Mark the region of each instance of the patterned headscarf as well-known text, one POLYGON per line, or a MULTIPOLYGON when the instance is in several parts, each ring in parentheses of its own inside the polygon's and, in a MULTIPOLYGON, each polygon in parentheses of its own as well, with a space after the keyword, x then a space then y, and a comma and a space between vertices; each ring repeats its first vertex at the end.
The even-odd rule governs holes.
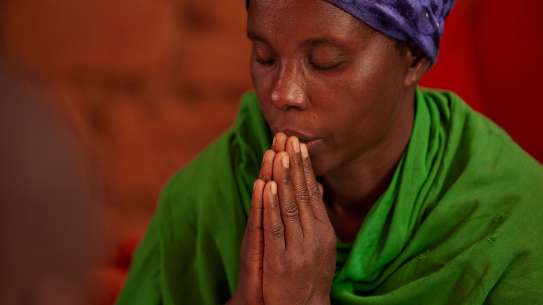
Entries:
MULTIPOLYGON (((440 39, 444 30, 444 22, 454 4, 455 0, 325 0, 338 7, 365 23, 377 31, 387 36, 402 42, 409 42, 413 43, 433 62, 435 61, 438 53, 440 39)), ((246 0, 247 8, 249 5, 250 0, 246 0)))

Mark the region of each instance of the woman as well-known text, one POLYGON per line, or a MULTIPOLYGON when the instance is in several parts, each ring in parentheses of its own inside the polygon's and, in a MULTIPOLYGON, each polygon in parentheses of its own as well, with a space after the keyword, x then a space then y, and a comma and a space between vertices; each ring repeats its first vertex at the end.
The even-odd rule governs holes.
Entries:
POLYGON ((248 3, 248 36, 253 44, 251 71, 255 92, 245 95, 235 126, 203 152, 189 166, 172 178, 162 194, 158 210, 137 254, 125 288, 117 304, 404 304, 537 304, 542 296, 543 273, 541 236, 543 168, 519 148, 502 130, 471 109, 454 94, 417 88, 418 81, 435 61, 444 20, 454 1, 272 0, 253 0, 248 3))

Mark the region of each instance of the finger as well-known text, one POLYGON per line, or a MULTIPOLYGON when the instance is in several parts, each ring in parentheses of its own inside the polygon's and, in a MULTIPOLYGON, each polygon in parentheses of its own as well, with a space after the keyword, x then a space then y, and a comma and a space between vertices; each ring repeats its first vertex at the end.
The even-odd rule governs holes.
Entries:
POLYGON ((287 250, 292 247, 300 246, 303 239, 303 233, 299 216, 299 209, 297 204, 290 170, 290 159, 287 152, 280 152, 276 157, 274 161, 273 180, 277 183, 279 203, 282 217, 285 228, 285 237, 287 250))
POLYGON ((304 172, 310 199, 312 209, 315 217, 323 222, 329 222, 328 214, 322 200, 322 193, 320 185, 317 181, 314 173, 306 143, 301 143, 300 148, 303 164, 304 172))
POLYGON ((296 137, 288 137, 286 148, 290 159, 290 171, 292 178, 293 189, 294 189, 296 201, 299 211, 302 229, 304 233, 308 232, 312 230, 315 218, 312 211, 309 193, 307 186, 301 153, 301 149, 299 139, 296 137))
POLYGON ((271 150, 267 150, 264 154, 262 163, 259 175, 259 178, 265 181, 266 182, 271 180, 272 178, 273 161, 275 157, 276 153, 273 150, 269 149, 271 150))
POLYGON ((263 213, 264 242, 265 256, 270 255, 276 258, 284 252, 285 248, 285 238, 284 234, 285 230, 281 215, 277 194, 277 185, 275 181, 269 181, 265 186, 263 196, 263 204, 264 208, 263 213))
POLYGON ((287 139, 287 135, 282 132, 279 132, 275 135, 274 140, 272 145, 272 149, 277 153, 282 152, 280 151, 285 151, 285 147, 287 139))
POLYGON ((262 224, 263 204, 262 199, 265 182, 258 178, 254 183, 252 196, 251 207, 247 221, 246 232, 244 238, 245 245, 246 249, 251 255, 255 254, 256 255, 261 254, 262 238, 262 224))
MULTIPOLYGON (((263 205, 262 199, 265 183, 263 180, 257 179, 254 184, 252 197, 251 208, 248 218, 245 233, 242 244, 241 253, 241 270, 245 283, 255 283, 254 286, 261 282, 262 277, 264 246, 264 240, 262 227, 263 205)), ((245 289, 246 296, 251 300, 259 300, 261 296, 258 289, 245 289)))

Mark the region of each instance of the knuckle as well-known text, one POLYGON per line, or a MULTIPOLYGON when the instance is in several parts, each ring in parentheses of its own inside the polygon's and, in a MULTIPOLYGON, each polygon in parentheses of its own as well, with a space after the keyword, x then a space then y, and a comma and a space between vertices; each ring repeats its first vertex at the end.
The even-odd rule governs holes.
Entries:
POLYGON ((272 209, 273 208, 275 209, 279 207, 279 202, 278 204, 277 200, 275 200, 271 202, 272 209))
POLYGON ((312 184, 309 188, 309 192, 311 197, 314 199, 320 199, 321 197, 321 193, 319 188, 316 184, 312 184))
POLYGON ((244 256, 245 260, 250 261, 256 261, 260 260, 263 254, 261 250, 259 249, 252 248, 250 249, 246 249, 245 252, 244 256))
POLYGON ((308 177, 312 175, 312 171, 310 167, 308 166, 310 165, 305 164, 303 167, 303 171, 306 177, 308 177))
POLYGON ((297 156, 293 158, 293 162, 296 167, 301 167, 303 166, 301 158, 301 156, 299 153, 295 155, 297 156))
POLYGON ((294 203, 290 203, 288 204, 287 204, 284 210, 285 214, 288 218, 293 218, 297 216, 298 216, 299 212, 298 206, 294 203))
POLYGON ((304 190, 299 190, 301 191, 297 191, 297 200, 300 202, 305 203, 309 203, 311 199, 310 195, 304 190))
POLYGON ((291 177, 289 173, 284 173, 282 176, 281 181, 282 179, 282 181, 285 185, 289 185, 291 182, 291 177))
POLYGON ((276 238, 278 238, 283 237, 284 231, 284 227, 283 225, 279 223, 274 223, 276 224, 271 225, 270 230, 271 235, 276 238))

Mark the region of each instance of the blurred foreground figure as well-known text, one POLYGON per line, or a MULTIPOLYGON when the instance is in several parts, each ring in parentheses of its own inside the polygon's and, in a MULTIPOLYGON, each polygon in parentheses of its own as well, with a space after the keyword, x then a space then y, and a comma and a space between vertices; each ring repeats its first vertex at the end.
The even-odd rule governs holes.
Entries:
POLYGON ((19 87, 0 72, 0 165, 1 200, 0 211, 0 270, 0 305, 89 304, 93 301, 87 290, 87 274, 97 261, 98 255, 94 221, 96 220, 92 205, 90 188, 74 155, 68 140, 53 123, 44 106, 23 94, 19 87))

